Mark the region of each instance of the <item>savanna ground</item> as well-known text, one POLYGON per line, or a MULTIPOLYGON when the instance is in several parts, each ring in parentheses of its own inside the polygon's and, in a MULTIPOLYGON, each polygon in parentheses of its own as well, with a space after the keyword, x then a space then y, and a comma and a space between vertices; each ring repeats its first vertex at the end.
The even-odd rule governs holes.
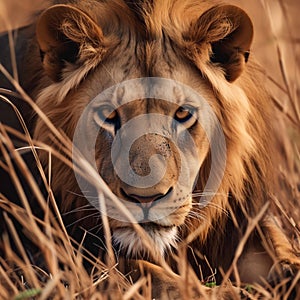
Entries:
MULTIPOLYGON (((1 177, 0 180, 0 203, 13 213, 22 224, 25 232, 30 232, 32 237, 40 247, 47 268, 43 269, 32 264, 28 255, 18 237, 18 233, 8 217, 0 222, 7 222, 10 231, 20 253, 21 257, 15 255, 7 241, 5 248, 8 257, 0 257, 0 299, 13 299, 18 300, 35 299, 151 299, 151 282, 147 276, 141 278, 134 284, 117 272, 113 260, 105 264, 96 258, 92 261, 94 269, 91 275, 86 272, 82 264, 82 254, 74 250, 59 217, 59 213, 55 216, 50 212, 45 214, 45 219, 37 220, 31 215, 27 200, 23 199, 24 209, 13 205, 7 205, 9 199, 1 198, 1 177), (47 229, 42 232, 41 227, 47 229)), ((299 65, 300 55, 300 20, 298 16, 300 5, 298 0, 259 0, 245 1, 230 0, 226 2, 238 5, 245 9, 252 18, 255 29, 255 38, 252 53, 265 71, 265 83, 272 96, 272 104, 277 108, 276 121, 280 126, 277 132, 280 142, 278 146, 285 158, 285 163, 277 165, 281 172, 281 176, 287 191, 284 197, 279 199, 273 199, 281 216, 281 222, 299 250, 300 205, 300 94, 299 65)), ((47 2, 34 0, 18 1, 0 0, 0 32, 16 28, 29 23, 31 11, 47 6, 47 2)), ((248 299, 280 299, 279 292, 251 286, 245 289, 245 293, 249 292, 248 299)), ((37 186, 33 186, 33 191, 41 203, 40 205, 47 211, 45 204, 49 202, 55 211, 55 202, 51 195, 51 182, 49 188, 50 199, 44 199, 40 194, 37 186)), ((205 292, 209 285, 213 285, 213 280, 205 285, 193 283, 206 299, 220 299, 220 296, 205 292)), ((5 145, 7 150, 13 152, 13 148, 6 135, 7 129, 0 125, 1 137, 1 146, 5 145)), ((178 282, 178 286, 183 292, 184 298, 189 299, 191 295, 186 287, 186 277, 182 275, 178 282)), ((22 157, 17 157, 17 167, 22 168, 22 157)), ((21 89, 18 89, 20 96, 26 98, 21 89)), ((8 170, 13 173, 13 167, 8 165, 8 170)), ((183 272, 186 265, 182 262, 182 268, 183 272)), ((31 179, 28 173, 29 183, 31 179)), ((1 67, 0 71, 5 72, 1 67)))

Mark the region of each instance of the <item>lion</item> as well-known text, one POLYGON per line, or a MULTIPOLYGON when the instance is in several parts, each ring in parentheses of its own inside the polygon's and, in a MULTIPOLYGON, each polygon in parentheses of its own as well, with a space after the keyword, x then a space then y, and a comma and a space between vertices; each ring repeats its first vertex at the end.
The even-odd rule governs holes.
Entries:
MULTIPOLYGON (((113 248, 119 257, 130 262, 136 260, 154 263, 158 256, 169 263, 173 270, 178 271, 173 253, 186 246, 186 259, 199 279, 210 278, 213 269, 216 283, 220 284, 228 271, 231 280, 250 284, 276 281, 281 276, 292 278, 299 267, 299 258, 268 207, 273 186, 271 154, 272 150, 272 112, 269 97, 262 84, 250 51, 253 38, 253 26, 248 14, 238 7, 219 3, 215 1, 175 0, 131 1, 119 0, 103 1, 88 0, 84 1, 59 1, 41 13, 36 23, 35 33, 28 46, 24 68, 26 75, 23 84, 39 108, 48 117, 52 124, 72 140, 76 134, 76 127, 87 106, 103 92, 110 88, 110 96, 94 102, 83 141, 88 141, 88 132, 97 129, 94 154, 96 170, 103 182, 129 212, 147 235, 155 251, 154 257, 131 222, 125 218, 117 205, 106 199, 113 248), (171 88, 166 88, 172 101, 146 95, 156 89, 165 89, 156 82, 172 82, 171 88), (121 152, 129 136, 139 135, 128 148, 128 163, 124 162, 121 152), (154 184, 145 186, 137 184, 136 178, 153 178, 154 184), (135 79, 151 78, 150 92, 135 79), (186 87, 202 97, 203 102, 187 93, 186 87), (121 145, 119 151, 112 151, 116 139, 121 145), (132 101, 128 101, 133 91, 140 96, 132 101), (128 131, 124 129, 130 121, 136 122, 128 131), (115 170, 118 163, 121 167, 122 175, 115 170), (211 109, 217 122, 207 114, 211 109), (174 140, 174 131, 179 137, 178 145, 174 140), (211 175, 213 184, 206 188, 211 175), (151 119, 151 115, 160 115, 161 118, 151 119), (234 262, 238 270, 231 268, 234 262), (146 131, 141 134, 139 127, 146 131)), ((73 170, 59 159, 53 159, 51 186, 63 215, 68 212, 65 222, 73 225, 69 233, 77 238, 82 227, 100 240, 105 240, 100 211, 87 200, 73 170)), ((49 126, 37 116, 34 131, 34 139, 56 148, 56 142, 50 138, 49 126)), ((48 153, 41 152, 40 157, 44 167, 48 165, 48 153)), ((105 257, 105 247, 98 246, 96 250, 101 257, 105 257)), ((159 271, 153 269, 156 279, 160 279, 159 271)), ((85 247, 90 248, 93 243, 85 242, 85 247)))

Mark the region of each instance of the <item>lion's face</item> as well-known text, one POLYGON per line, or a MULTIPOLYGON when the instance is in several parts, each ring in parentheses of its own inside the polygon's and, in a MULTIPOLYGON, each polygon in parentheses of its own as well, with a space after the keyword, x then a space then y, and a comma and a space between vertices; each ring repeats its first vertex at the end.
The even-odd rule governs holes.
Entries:
MULTIPOLYGON (((95 144, 95 158, 97 170, 110 189, 122 202, 135 219, 144 229, 153 240, 162 254, 166 249, 176 245, 179 228, 184 224, 194 205, 192 196, 201 166, 207 156, 210 147, 206 132, 201 123, 205 117, 205 107, 198 97, 188 94, 183 85, 175 84, 179 82, 188 83, 189 79, 194 78, 194 91, 210 103, 215 103, 216 99, 212 92, 196 70, 189 70, 187 61, 180 62, 173 52, 173 61, 182 71, 178 73, 170 74, 167 67, 167 63, 160 59, 152 66, 151 77, 169 78, 176 79, 169 88, 168 99, 157 99, 145 97, 136 100, 137 95, 146 95, 148 86, 136 82, 126 81, 119 87, 110 80, 104 89, 115 85, 109 98, 104 97, 97 101, 97 94, 101 94, 103 88, 94 91, 93 95, 86 96, 86 103, 90 106, 88 131, 93 129, 99 132, 95 144)), ((119 206, 108 200, 106 206, 114 243, 130 256, 144 255, 146 251, 140 236, 130 224, 119 206)), ((90 85, 96 86, 97 78, 103 77, 103 67, 99 66, 77 91, 76 95, 83 95, 86 88, 90 85)), ((159 92, 163 85, 158 78, 158 83, 151 86, 152 91, 159 92)), ((205 125, 213 130, 214 124, 207 119, 205 125)), ((122 70, 114 66, 113 73, 121 74, 122 70)), ((135 76, 139 68, 138 64, 132 67, 135 76)), ((143 70, 139 70, 139 77, 144 77, 143 70)), ((122 58, 115 57, 115 61, 119 59, 124 63, 122 58)), ((84 138, 81 142, 86 143, 88 139, 84 138)), ((160 57, 163 53, 157 53, 160 57)))
MULTIPOLYGON (((47 114, 56 127, 61 128, 72 139, 79 119, 88 105, 92 102, 86 129, 97 129, 96 142, 90 146, 95 148, 95 164, 97 171, 109 187, 154 241, 161 253, 176 243, 181 227, 195 217, 200 205, 192 200, 195 186, 203 188, 201 170, 209 171, 210 167, 206 165, 211 150, 208 133, 213 136, 216 125, 208 115, 203 102, 185 91, 182 84, 187 86, 201 96, 216 115, 227 121, 228 117, 221 114, 223 108, 217 92, 218 87, 211 80, 215 75, 226 87, 241 74, 247 55, 252 37, 251 23, 243 11, 231 6, 209 8, 204 7, 197 14, 193 11, 189 22, 180 15, 180 1, 176 2, 173 18, 163 15, 153 10, 142 25, 123 2, 119 1, 119 7, 104 8, 106 4, 94 3, 95 9, 91 11, 85 4, 53 6, 42 15, 37 25, 37 39, 42 52, 45 72, 54 82, 41 91, 37 102, 47 114), (149 97, 149 91, 164 90, 163 86, 154 84, 146 87, 137 83, 133 85, 119 84, 129 79, 155 77, 171 79, 181 83, 168 89, 167 99, 160 97, 149 97), (109 97, 96 101, 98 95, 113 86, 113 91, 109 97), (103 11, 112 15, 101 18, 103 11), (217 17, 224 21, 219 24, 214 21, 217 17)), ((142 240, 123 215, 122 209, 108 200, 106 204, 114 243, 122 248, 129 255, 142 255, 146 252, 142 240)), ((54 190, 61 191, 63 182, 65 191, 79 189, 76 180, 62 164, 57 163, 56 167, 60 177, 54 183, 54 190)), ((64 209, 68 209, 72 202, 83 203, 82 197, 75 198, 68 195, 63 200, 64 209)), ((47 129, 39 122, 35 134, 39 139, 44 140, 47 129)), ((234 101, 227 107, 235 109, 234 101)), ((236 131, 244 130, 242 123, 236 131)))
MULTIPOLYGON (((159 247, 162 253, 167 246, 174 245, 177 235, 177 228, 184 223, 186 217, 192 208, 192 193, 199 169, 208 151, 209 147, 205 132, 197 120, 197 111, 200 107, 182 104, 178 105, 161 100, 151 99, 143 99, 119 106, 115 111, 111 106, 101 105, 95 110, 95 119, 102 118, 105 113, 107 117, 102 125, 97 142, 98 146, 96 157, 97 166, 100 174, 115 195, 120 198, 128 209, 159 247), (176 138, 180 139, 181 149, 178 149, 176 138), (117 140, 118 145, 112 149, 112 143, 117 140), (188 167, 183 166, 183 159, 185 164, 189 162, 188 167), (191 143, 190 138, 194 138, 195 144, 191 143), (163 128, 163 133, 158 133, 160 128, 163 128)), ((107 202, 107 212, 111 219, 111 228, 115 242, 120 244, 122 248, 128 249, 134 254, 142 252, 144 247, 139 236, 126 220, 119 208, 107 202)))

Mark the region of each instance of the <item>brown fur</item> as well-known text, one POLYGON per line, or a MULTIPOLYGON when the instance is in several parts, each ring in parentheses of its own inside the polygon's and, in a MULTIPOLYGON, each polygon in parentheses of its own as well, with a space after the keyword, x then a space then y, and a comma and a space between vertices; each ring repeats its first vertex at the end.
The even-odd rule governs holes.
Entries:
MULTIPOLYGON (((54 125, 72 139, 77 122, 88 102, 104 89, 127 79, 150 76, 159 76, 178 80, 201 92, 209 101, 221 123, 226 138, 227 156, 225 173, 220 188, 210 204, 202 209, 185 205, 185 212, 178 212, 176 216, 184 216, 184 223, 180 225, 180 240, 189 240, 190 250, 187 254, 190 263, 199 277, 209 277, 212 268, 228 270, 234 258, 235 252, 250 220, 256 216, 268 201, 272 186, 270 154, 272 135, 270 124, 270 101, 262 86, 254 64, 251 60, 246 64, 252 37, 251 24, 241 10, 224 8, 213 1, 171 0, 142 1, 130 7, 123 0, 99 1, 72 1, 73 12, 68 15, 69 8, 58 8, 66 16, 64 21, 46 13, 37 26, 37 40, 43 53, 43 69, 40 64, 37 70, 33 70, 38 80, 32 95, 54 125), (62 48, 64 40, 72 40, 71 47, 77 47, 72 58, 65 56, 63 61, 58 57, 71 49, 62 48), (53 42, 49 29, 52 25, 62 38, 53 42), (75 11, 83 12, 85 17, 75 11), (224 52, 228 57, 221 57, 224 52)), ((270 217, 264 217, 259 221, 262 231, 254 229, 239 261, 241 273, 247 274, 242 280, 260 282, 259 276, 267 277, 273 264, 284 261, 297 265, 299 261, 294 254, 291 246, 282 236, 281 230, 270 217), (251 268, 253 257, 260 250, 263 264, 260 274, 251 268)), ((54 160, 52 168, 53 172, 52 187, 61 200, 60 207, 64 213, 87 203, 83 198, 74 196, 79 191, 73 172, 60 161, 54 160)), ((115 174, 101 172, 101 168, 109 170, 112 164, 107 159, 110 144, 100 138, 99 142, 101 147, 98 151, 100 173, 113 191, 117 193, 118 180, 115 174)), ((200 170, 198 183, 195 190, 194 203, 198 200, 197 191, 202 192, 210 169, 210 155, 208 151, 200 170)), ((35 138, 49 144, 48 128, 42 120, 38 120, 35 131, 35 138)), ((99 225, 99 219, 84 218, 88 215, 84 211, 72 216, 73 222, 75 218, 84 220, 78 223, 88 229, 99 225)), ((145 103, 141 100, 134 111, 129 105, 123 112, 131 117, 144 112, 139 110, 145 103)), ((37 46, 34 38, 32 46, 36 54, 29 65, 38 65, 37 46)), ((119 222, 111 220, 112 229, 119 222)), ((42 156, 43 162, 47 166, 47 158, 42 156)), ((219 272, 216 277, 219 282, 222 276, 219 272)))

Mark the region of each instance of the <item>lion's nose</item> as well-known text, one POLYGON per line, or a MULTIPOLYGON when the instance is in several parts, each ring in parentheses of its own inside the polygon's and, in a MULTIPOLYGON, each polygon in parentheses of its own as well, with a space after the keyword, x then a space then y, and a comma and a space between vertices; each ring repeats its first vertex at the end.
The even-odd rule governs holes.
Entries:
POLYGON ((158 201, 163 198, 167 196, 172 190, 172 188, 168 188, 170 189, 165 192, 163 192, 150 195, 149 193, 141 193, 137 194, 133 192, 135 191, 126 191, 122 189, 122 194, 126 196, 126 200, 129 201, 139 204, 141 204, 141 206, 149 208, 153 203, 153 202, 158 201))
POLYGON ((133 202, 139 203, 144 207, 150 207, 153 203, 153 202, 158 200, 162 198, 165 195, 159 194, 148 197, 144 197, 137 195, 133 194, 128 196, 130 197, 128 198, 133 199, 133 202))

